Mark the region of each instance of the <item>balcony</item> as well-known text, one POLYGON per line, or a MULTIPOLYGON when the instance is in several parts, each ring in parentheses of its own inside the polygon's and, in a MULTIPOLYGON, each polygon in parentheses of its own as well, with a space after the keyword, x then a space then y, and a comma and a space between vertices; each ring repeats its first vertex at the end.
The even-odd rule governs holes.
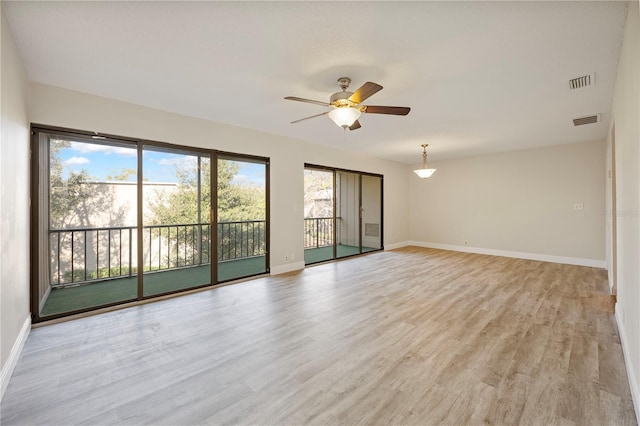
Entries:
MULTIPOLYGON (((333 247, 334 239, 334 221, 332 217, 325 217, 321 218, 305 218, 304 223, 304 256, 306 264, 315 263, 333 259, 334 257, 333 247)), ((343 228, 342 222, 342 218, 337 217, 335 222, 337 227, 335 235, 338 235, 338 243, 336 247, 336 258, 351 256, 360 253, 360 249, 357 244, 345 244, 340 242, 343 228)), ((378 250, 378 248, 363 246, 362 253, 378 250)))
POLYGON ((42 316, 47 316, 137 299, 138 295, 137 281, 138 271, 142 269, 144 277, 143 296, 148 296, 177 291, 266 272, 266 222, 261 220, 253 221, 225 222, 217 224, 218 240, 217 279, 212 280, 210 270, 211 256, 210 252, 211 232, 209 224, 180 224, 144 226, 142 234, 143 253, 142 268, 138 267, 138 236, 136 227, 83 228, 49 230, 50 252, 50 292, 41 312, 42 316))
MULTIPOLYGON (((143 253, 142 264, 144 297, 173 292, 258 274, 266 272, 266 222, 261 220, 218 223, 217 279, 211 279, 211 255, 210 251, 211 233, 209 224, 181 224, 144 226, 142 234, 143 253)), ((49 231, 50 263, 50 291, 40 312, 43 317, 76 311, 94 307, 136 300, 138 296, 138 236, 136 227, 104 227, 96 228, 55 229, 49 231)), ((304 222, 304 237, 305 263, 313 263, 333 258, 333 218, 306 218, 304 222)), ((337 248, 337 258, 359 253, 358 246, 339 244, 337 248)), ((369 247, 363 247, 362 252, 377 250, 369 247)), ((340 217, 336 222, 340 231, 340 217)))

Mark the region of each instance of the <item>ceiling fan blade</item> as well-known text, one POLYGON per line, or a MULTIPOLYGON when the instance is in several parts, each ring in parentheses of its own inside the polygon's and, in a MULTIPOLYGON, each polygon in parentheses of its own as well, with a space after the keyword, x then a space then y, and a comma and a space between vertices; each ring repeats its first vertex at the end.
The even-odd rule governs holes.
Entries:
POLYGON ((283 99, 289 100, 302 102, 315 104, 328 107, 332 105, 326 102, 318 101, 302 98, 289 96, 290 97, 286 97, 283 99))
POLYGON ((383 86, 372 82, 367 82, 356 90, 349 98, 350 101, 358 104, 362 102, 374 94, 383 89, 383 86))
POLYGON ((362 106, 361 111, 366 113, 381 114, 401 115, 406 116, 410 111, 410 107, 381 106, 362 106))
POLYGON ((361 126, 361 125, 357 119, 350 127, 349 125, 349 130, 356 130, 362 127, 361 126))
POLYGON ((291 124, 298 123, 298 122, 314 118, 319 117, 325 115, 329 113, 329 111, 326 112, 314 115, 300 119, 296 120, 291 122, 291 124))

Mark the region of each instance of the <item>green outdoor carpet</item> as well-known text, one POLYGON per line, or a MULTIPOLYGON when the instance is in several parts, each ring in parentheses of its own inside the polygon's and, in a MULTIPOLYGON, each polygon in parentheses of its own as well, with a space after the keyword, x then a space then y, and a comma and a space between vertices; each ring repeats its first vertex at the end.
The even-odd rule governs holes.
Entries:
MULTIPOLYGON (((309 249, 305 249, 304 256, 305 260, 305 264, 309 264, 314 263, 331 260, 333 259, 333 246, 326 247, 309 249)), ((359 254, 359 249, 357 246, 339 245, 337 247, 337 258, 345 257, 352 255, 359 254)), ((363 247, 362 249, 362 253, 378 250, 377 248, 363 247)))
MULTIPOLYGON (((120 302, 137 300, 137 277, 130 277, 71 287, 52 289, 41 313, 42 317, 120 302)), ((144 296, 156 295, 174 291, 187 289, 208 284, 210 280, 209 266, 191 267, 144 274, 144 296)), ((218 281, 224 281, 265 272, 265 256, 223 262, 218 264, 218 281)))

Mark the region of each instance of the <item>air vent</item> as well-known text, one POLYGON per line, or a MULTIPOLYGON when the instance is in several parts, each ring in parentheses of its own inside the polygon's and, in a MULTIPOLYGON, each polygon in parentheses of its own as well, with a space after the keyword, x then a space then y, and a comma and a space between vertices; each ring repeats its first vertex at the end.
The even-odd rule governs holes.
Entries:
POLYGON ((599 113, 594 115, 579 118, 573 119, 574 126, 579 126, 589 124, 597 123, 600 121, 600 117, 599 113))
POLYGON ((595 73, 590 74, 574 78, 569 80, 570 90, 591 86, 595 83, 595 73))
POLYGON ((365 237, 379 237, 380 235, 380 225, 377 223, 365 223, 365 237))

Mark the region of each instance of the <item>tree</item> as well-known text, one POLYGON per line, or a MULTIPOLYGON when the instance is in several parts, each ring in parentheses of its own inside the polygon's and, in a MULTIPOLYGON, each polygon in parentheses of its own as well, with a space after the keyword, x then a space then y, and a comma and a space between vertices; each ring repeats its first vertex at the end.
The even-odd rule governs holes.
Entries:
POLYGON ((49 163, 50 167, 49 174, 50 202, 49 206, 50 226, 53 229, 61 229, 68 227, 76 221, 77 215, 77 206, 79 206, 82 200, 89 196, 89 190, 82 184, 89 179, 88 173, 83 169, 80 173, 70 172, 67 178, 63 177, 65 166, 60 156, 62 149, 70 147, 70 141, 51 139, 49 147, 49 163))
POLYGON ((266 216, 266 203, 265 188, 254 183, 240 182, 234 181, 234 177, 237 173, 239 168, 236 162, 221 159, 218 163, 218 222, 224 222, 237 221, 264 220, 266 216))
MULTIPOLYGON (((126 215, 126 206, 116 206, 114 202, 116 197, 114 187, 98 181, 84 167, 80 171, 68 170, 61 157, 62 150, 71 146, 69 141, 51 138, 49 146, 49 183, 50 193, 49 212, 51 229, 59 229, 85 227, 112 226, 123 226, 126 215)), ((136 172, 131 169, 123 169, 119 172, 114 171, 112 175, 107 176, 107 180, 115 180, 126 181, 129 175, 136 172)))
MULTIPOLYGON (((120 233, 102 230, 101 232, 91 228, 124 226, 128 208, 127 203, 118 205, 114 187, 104 182, 99 182, 84 168, 79 171, 68 169, 62 158, 62 150, 71 147, 70 141, 50 137, 49 146, 49 228, 54 231, 49 249, 50 255, 52 276, 60 277, 59 283, 111 276, 111 265, 104 262, 106 246, 114 250, 122 244, 120 233), (98 263, 100 251, 103 255, 103 260, 98 263), (67 229, 82 228, 78 231, 67 231, 67 229), (72 261, 75 266, 72 277, 72 261)), ((115 172, 106 179, 126 181, 129 175, 136 172, 130 169, 123 169, 119 172, 115 172)))
POLYGON ((304 178, 304 208, 305 218, 320 218, 333 217, 333 173, 321 170, 305 169, 304 178))
MULTIPOLYGON (((207 223, 209 219, 209 209, 211 205, 210 194, 210 160, 202 157, 201 162, 200 187, 200 222, 198 222, 198 162, 186 160, 179 163, 175 166, 177 186, 175 191, 162 193, 157 190, 147 203, 149 212, 147 219, 148 224, 157 225, 207 223)), ((218 160, 218 186, 217 190, 218 210, 218 222, 264 220, 266 210, 265 189, 257 185, 233 180, 240 170, 237 162, 226 160, 218 160)))
MULTIPOLYGON (((211 202, 210 195, 210 177, 211 167, 209 158, 200 158, 200 192, 198 192, 198 163, 190 156, 175 164, 177 187, 171 192, 156 191, 153 197, 145 200, 148 207, 148 213, 145 223, 152 225, 193 225, 177 227, 173 231, 158 229, 152 231, 154 238, 164 239, 171 237, 165 261, 170 264, 172 256, 177 260, 178 247, 189 247, 183 252, 192 253, 184 258, 184 265, 199 263, 204 259, 209 259, 208 245, 211 237, 208 225, 211 202), (200 197, 200 210, 197 208, 200 197)), ((218 208, 218 222, 217 227, 219 260, 226 260, 231 258, 230 252, 234 257, 246 257, 264 254, 266 226, 264 222, 266 215, 266 204, 265 189, 261 186, 236 179, 240 168, 238 162, 227 160, 219 160, 217 166, 217 194, 218 208), (258 221, 251 224, 247 221, 258 221)), ((177 266, 181 266, 180 261, 176 260, 177 266)))

